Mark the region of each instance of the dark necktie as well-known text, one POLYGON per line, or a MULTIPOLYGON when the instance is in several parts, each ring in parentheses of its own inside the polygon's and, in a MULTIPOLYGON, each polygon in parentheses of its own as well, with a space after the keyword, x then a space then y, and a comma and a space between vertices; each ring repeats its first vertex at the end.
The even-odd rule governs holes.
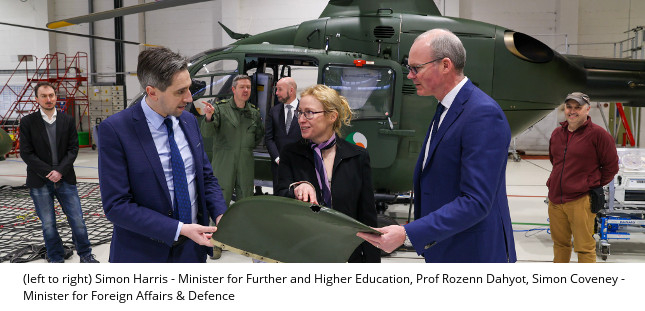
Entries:
POLYGON ((438 130, 439 125, 441 116, 445 108, 445 107, 439 102, 437 106, 435 114, 433 118, 433 121, 431 137, 429 143, 433 140, 432 139, 438 130))
POLYGON ((188 189, 185 166, 179 150, 175 140, 172 122, 170 118, 163 119, 167 129, 171 153, 171 162, 174 190, 175 217, 178 216, 178 220, 186 224, 192 224, 190 195, 188 189))
POLYGON ((440 119, 445 107, 439 102, 436 109, 435 114, 432 121, 432 129, 427 141, 426 140, 425 149, 423 150, 424 158, 422 168, 424 168, 427 162, 428 154, 431 142, 435 134, 438 130, 440 119))
POLYGON ((334 146, 336 142, 336 138, 335 133, 328 141, 318 144, 312 143, 311 146, 314 152, 314 159, 315 167, 317 174, 318 183, 322 192, 322 205, 329 207, 331 206, 331 192, 327 184, 327 180, 328 180, 321 152, 334 146))
POLYGON ((287 107, 288 111, 286 121, 286 132, 288 135, 290 128, 293 118, 293 114, 292 109, 293 107, 290 105, 285 106, 287 107))

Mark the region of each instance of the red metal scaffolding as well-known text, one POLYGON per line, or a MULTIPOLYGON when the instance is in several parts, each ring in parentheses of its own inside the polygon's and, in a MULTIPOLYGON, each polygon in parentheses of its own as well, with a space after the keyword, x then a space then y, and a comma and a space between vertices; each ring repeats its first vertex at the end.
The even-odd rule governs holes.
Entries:
MULTIPOLYGON (((21 118, 37 110, 38 105, 35 99, 34 87, 40 82, 49 82, 56 88, 57 100, 57 108, 63 112, 70 114, 75 118, 77 131, 89 131, 90 123, 88 98, 87 94, 89 90, 87 70, 88 66, 88 53, 78 52, 73 56, 69 57, 63 53, 49 54, 39 60, 35 57, 36 68, 29 70, 30 56, 22 56, 19 63, 4 86, 0 89, 0 93, 9 91, 15 95, 16 99, 4 115, 0 116, 0 125, 4 130, 15 138, 14 144, 10 154, 19 154, 19 123, 21 118), (13 80, 26 81, 21 89, 15 89, 11 85, 13 80)), ((88 134, 88 142, 79 147, 91 147, 91 135, 88 134)))

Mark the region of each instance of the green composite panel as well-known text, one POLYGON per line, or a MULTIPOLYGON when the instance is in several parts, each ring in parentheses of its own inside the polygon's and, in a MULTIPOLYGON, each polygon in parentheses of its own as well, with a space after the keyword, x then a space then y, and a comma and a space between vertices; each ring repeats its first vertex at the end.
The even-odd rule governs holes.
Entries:
POLYGON ((4 158, 5 155, 11 151, 13 145, 13 141, 12 141, 10 136, 1 128, 0 129, 0 158, 4 158))
POLYGON ((221 219, 213 236, 214 243, 224 249, 267 262, 308 263, 322 262, 327 263, 346 262, 352 252, 364 241, 356 236, 357 232, 381 233, 337 211, 288 198, 273 196, 257 196, 243 199, 231 205, 221 219))

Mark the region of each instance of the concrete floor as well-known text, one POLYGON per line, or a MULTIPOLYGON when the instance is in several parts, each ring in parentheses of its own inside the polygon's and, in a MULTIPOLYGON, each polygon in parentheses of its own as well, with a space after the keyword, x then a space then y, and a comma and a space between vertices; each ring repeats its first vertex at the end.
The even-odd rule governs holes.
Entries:
MULTIPOLYGON (((550 262, 552 258, 552 242, 548 231, 548 221, 547 208, 545 201, 547 190, 545 183, 551 170, 551 166, 548 160, 529 160, 525 159, 519 162, 509 161, 506 174, 508 199, 513 223, 518 262, 550 262)), ((606 262, 645 262, 645 233, 632 233, 632 241, 611 241, 611 255, 607 258, 606 262)), ((25 183, 26 166, 20 158, 11 157, 4 161, 0 161, 0 185, 20 186, 25 183)), ((97 152, 86 148, 81 150, 75 164, 76 173, 79 181, 86 182, 98 183, 97 152)), ((422 263, 423 259, 412 252, 402 252, 398 251, 387 257, 383 257, 383 262, 388 263, 415 262, 422 263)), ((209 263, 226 263, 251 262, 250 258, 230 252, 225 251, 219 260, 208 260, 209 263)), ((391 205, 386 213, 400 221, 407 219, 409 205, 391 205)), ((93 246, 93 252, 99 261, 108 263, 109 249, 109 244, 93 246)), ((65 262, 78 262, 79 257, 75 254, 65 262)), ((571 261, 576 261, 577 257, 573 253, 571 261)), ((44 260, 38 260, 32 262, 44 262, 44 260)), ((605 262, 599 258, 597 262, 605 262)), ((267 188, 267 192, 272 191, 267 188)))

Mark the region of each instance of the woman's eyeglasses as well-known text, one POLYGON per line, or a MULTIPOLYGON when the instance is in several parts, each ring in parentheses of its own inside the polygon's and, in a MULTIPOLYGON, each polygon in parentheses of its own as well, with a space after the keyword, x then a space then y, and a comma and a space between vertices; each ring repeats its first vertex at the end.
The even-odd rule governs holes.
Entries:
POLYGON ((307 120, 312 120, 315 116, 317 114, 327 112, 325 111, 302 111, 298 109, 295 113, 296 118, 299 119, 302 114, 307 120))

